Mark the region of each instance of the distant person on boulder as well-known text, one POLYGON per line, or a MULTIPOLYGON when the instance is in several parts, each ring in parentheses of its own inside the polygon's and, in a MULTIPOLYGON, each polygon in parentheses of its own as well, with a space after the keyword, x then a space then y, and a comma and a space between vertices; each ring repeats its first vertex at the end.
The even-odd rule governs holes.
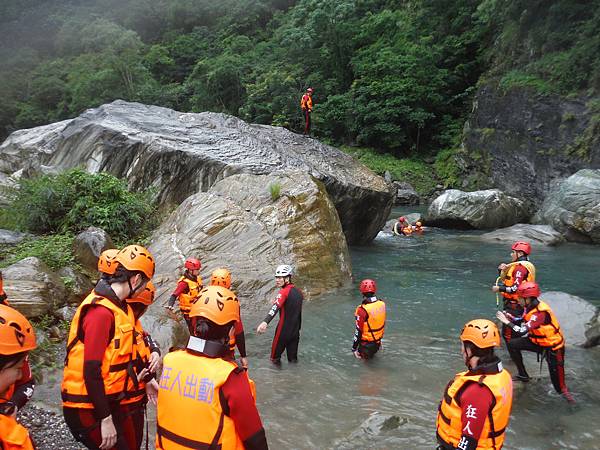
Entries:
POLYGON ((530 351, 542 356, 542 360, 546 357, 550 377, 555 390, 564 396, 569 403, 575 402, 566 385, 564 368, 565 360, 565 340, 557 318, 549 305, 539 299, 540 291, 538 283, 525 281, 519 285, 517 292, 521 306, 525 308, 522 320, 518 320, 508 312, 497 311, 497 318, 504 324, 512 328, 520 335, 527 334, 521 337, 513 337, 507 345, 511 358, 517 367, 518 373, 513 379, 527 383, 530 379, 523 362, 522 351, 530 351))
POLYGON ((279 265, 276 269, 275 273, 276 285, 280 290, 276 298, 272 301, 273 305, 264 320, 257 328, 257 333, 261 334, 265 332, 270 321, 279 313, 280 317, 276 330, 272 345, 271 354, 271 360, 276 366, 281 366, 281 356, 284 350, 286 351, 288 362, 295 363, 298 361, 298 348, 299 344, 302 314, 303 295, 301 291, 292 284, 292 267, 289 265, 279 265))
POLYGON ((312 112, 313 106, 312 93, 313 95, 313 88, 309 87, 306 91, 306 93, 302 96, 300 104, 303 114, 305 121, 305 127, 304 134, 310 134, 310 130, 311 122, 310 116, 312 112))
MULTIPOLYGON (((230 338, 229 349, 229 354, 227 355, 231 360, 235 360, 235 347, 237 346, 240 355, 242 366, 247 369, 248 363, 245 344, 245 334, 240 312, 240 320, 237 321, 234 327, 234 335, 230 338)), ((212 272, 210 280, 210 286, 221 286, 230 289, 231 287, 231 274, 229 270, 224 268, 218 268, 212 272)))
POLYGON ((393 233, 398 236, 403 235, 409 235, 411 234, 413 230, 411 225, 404 216, 400 216, 395 224, 394 222, 393 231, 393 233))
POLYGON ((36 340, 33 325, 20 313, 7 305, 0 305, 0 449, 34 450, 35 448, 27 429, 16 421, 16 415, 18 407, 11 399, 15 390, 15 385, 23 376, 23 372, 30 351, 36 348, 36 340))
POLYGON ((439 405, 436 423, 438 450, 452 450, 501 449, 503 445, 512 407, 513 393, 513 386, 510 373, 502 367, 502 362, 494 353, 494 347, 499 347, 501 341, 499 331, 493 322, 483 319, 477 319, 466 323, 460 334, 461 352, 467 371, 458 373, 448 384, 439 405))
MULTIPOLYGON (((511 246, 511 263, 502 263, 498 266, 499 276, 496 283, 492 288, 492 291, 501 294, 503 298, 503 310, 511 314, 516 320, 520 320, 523 314, 523 308, 519 305, 517 291, 519 285, 525 281, 535 281, 536 268, 529 260, 529 256, 531 253, 531 246, 528 242, 518 241, 511 246)), ((511 338, 520 336, 513 328, 503 325, 502 333, 507 345, 511 338)))
POLYGON ((184 264, 184 273, 179 279, 176 287, 169 299, 168 303, 165 307, 171 311, 174 309, 175 301, 178 300, 179 308, 189 328, 190 323, 189 318, 189 313, 193 301, 198 295, 203 286, 203 282, 200 276, 201 263, 199 259, 193 258, 187 258, 184 264))
POLYGON ((377 289, 375 281, 370 279, 365 279, 360 282, 359 289, 363 297, 362 303, 356 308, 355 315, 355 332, 352 347, 352 351, 355 357, 359 359, 370 359, 377 353, 380 348, 382 339, 384 335, 386 316, 386 304, 375 296, 377 289))

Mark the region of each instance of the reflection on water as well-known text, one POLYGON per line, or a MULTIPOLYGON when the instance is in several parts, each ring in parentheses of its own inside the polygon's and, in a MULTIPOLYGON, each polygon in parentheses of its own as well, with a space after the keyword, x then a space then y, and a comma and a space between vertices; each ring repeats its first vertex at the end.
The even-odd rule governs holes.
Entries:
MULTIPOLYGON (((272 449, 308 449, 337 448, 374 411, 397 415, 407 420, 397 428, 356 442, 355 448, 390 449, 434 449, 436 408, 445 385, 456 372, 463 370, 457 337, 462 325, 468 320, 479 317, 492 318, 496 310, 496 300, 489 288, 495 279, 495 269, 498 263, 509 258, 509 246, 497 244, 483 244, 475 238, 478 232, 471 233, 430 230, 422 236, 396 237, 381 234, 372 245, 351 249, 356 285, 361 278, 372 277, 377 280, 381 297, 388 302, 388 320, 383 350, 369 363, 354 359, 350 351, 353 332, 353 312, 360 299, 356 286, 343 289, 305 304, 299 364, 276 369, 267 362, 274 325, 267 337, 253 335, 250 330, 262 317, 247 318, 247 346, 250 350, 251 374, 257 384, 259 407, 272 449)), ((535 355, 526 354, 525 364, 537 378, 525 386, 517 384, 512 417, 505 448, 535 450, 570 449, 600 449, 600 382, 600 350, 568 347, 566 354, 566 381, 578 403, 573 409, 553 391, 545 363, 540 374, 535 355)), ((578 295, 600 307, 597 271, 600 248, 589 246, 566 244, 555 248, 534 248, 533 260, 537 265, 542 290, 556 290, 578 295)), ((501 349, 500 354, 508 369, 514 369, 505 350, 501 349)))

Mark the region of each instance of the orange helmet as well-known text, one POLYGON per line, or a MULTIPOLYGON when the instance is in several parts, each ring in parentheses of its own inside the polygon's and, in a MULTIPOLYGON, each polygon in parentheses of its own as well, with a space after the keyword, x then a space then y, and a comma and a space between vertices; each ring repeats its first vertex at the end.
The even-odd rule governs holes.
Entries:
POLYGON ((362 294, 371 293, 373 294, 376 293, 377 289, 375 281, 371 279, 364 279, 366 280, 362 280, 359 286, 359 289, 362 294))
POLYGON ((475 319, 465 324, 460 334, 460 338, 463 342, 467 341, 472 343, 476 346, 481 349, 500 346, 500 335, 497 326, 492 321, 485 319, 475 319))
POLYGON ((150 252, 145 248, 139 245, 129 245, 118 252, 114 260, 126 269, 130 271, 139 271, 144 273, 148 279, 151 279, 154 274, 155 268, 155 262, 150 252))
POLYGON ((238 299, 234 293, 225 287, 219 286, 207 286, 200 292, 198 297, 192 305, 190 310, 189 317, 203 317, 218 325, 223 325, 240 320, 240 311, 238 299))
POLYGON ((520 283, 517 289, 517 295, 522 298, 528 298, 533 297, 538 298, 540 295, 540 290, 539 286, 536 282, 530 281, 525 281, 520 283))
POLYGON ((187 258, 184 264, 184 267, 189 270, 199 270, 201 267, 201 261, 195 258, 187 258))
POLYGON ((512 250, 519 251, 523 251, 526 255, 530 255, 531 253, 531 246, 528 242, 520 241, 516 241, 511 248, 512 250))
POLYGON ((221 286, 230 289, 231 285, 231 276, 230 271, 224 268, 220 268, 213 271, 211 275, 210 281, 210 285, 215 286, 221 286))
POLYGON ((0 304, 0 354, 6 356, 28 351, 32 350, 36 348, 36 340, 34 330, 32 326, 25 316, 16 310, 8 306, 0 304))
POLYGON ((418 227, 422 226, 422 222, 418 221, 417 221, 415 225, 418 227))
POLYGON ((147 306, 151 305, 154 301, 156 289, 152 282, 148 282, 146 286, 143 291, 132 298, 126 299, 127 303, 141 303, 147 306))
POLYGON ((118 264, 114 262, 114 257, 118 254, 119 250, 117 249, 110 249, 103 251, 100 255, 98 259, 98 271, 112 276, 115 272, 118 264))

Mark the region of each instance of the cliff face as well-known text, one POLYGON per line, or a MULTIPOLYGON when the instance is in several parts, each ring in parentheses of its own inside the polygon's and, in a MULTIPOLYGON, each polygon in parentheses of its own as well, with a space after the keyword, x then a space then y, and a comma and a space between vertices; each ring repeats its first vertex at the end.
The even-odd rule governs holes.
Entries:
POLYGON ((565 98, 555 95, 539 95, 530 89, 516 88, 504 92, 491 84, 481 86, 473 103, 473 110, 464 130, 463 143, 467 155, 463 165, 469 180, 474 183, 476 172, 479 187, 495 187, 509 194, 540 204, 554 181, 567 177, 583 168, 600 168, 600 99, 580 97, 565 98))

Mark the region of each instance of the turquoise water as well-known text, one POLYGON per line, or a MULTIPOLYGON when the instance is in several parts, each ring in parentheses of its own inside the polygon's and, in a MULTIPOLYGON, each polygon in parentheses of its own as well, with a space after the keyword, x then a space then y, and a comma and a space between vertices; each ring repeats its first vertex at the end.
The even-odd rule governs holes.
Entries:
MULTIPOLYGON (((509 246, 484 244, 476 239, 477 232, 459 232, 431 229, 423 235, 406 238, 380 234, 371 245, 351 248, 356 285, 362 278, 376 278, 380 296, 387 301, 388 317, 383 351, 368 363, 354 359, 350 351, 353 332, 353 311, 361 299, 354 285, 305 304, 299 364, 278 370, 271 367, 268 358, 274 325, 265 336, 257 336, 251 331, 259 317, 245 319, 252 377, 257 383, 258 405, 272 449, 322 449, 326 448, 387 449, 430 449, 435 447, 435 426, 436 408, 446 384, 456 372, 464 370, 457 337, 464 322, 477 317, 492 318, 496 310, 495 297, 489 288, 495 280, 497 263, 509 260, 509 246), (397 429, 351 441, 347 439, 373 411, 400 416, 402 424, 397 429)), ((600 382, 600 348, 587 350, 569 346, 566 355, 566 380, 578 403, 574 409, 553 392, 545 363, 540 374, 535 355, 526 355, 526 365, 535 379, 526 386, 518 384, 505 448, 534 450, 571 449, 600 449, 600 382)), ((566 244, 555 248, 535 246, 532 259, 538 268, 538 279, 544 291, 557 290, 579 296, 600 307, 598 271, 599 247, 566 244)), ((509 370, 513 368, 505 349, 499 353, 509 370)))

